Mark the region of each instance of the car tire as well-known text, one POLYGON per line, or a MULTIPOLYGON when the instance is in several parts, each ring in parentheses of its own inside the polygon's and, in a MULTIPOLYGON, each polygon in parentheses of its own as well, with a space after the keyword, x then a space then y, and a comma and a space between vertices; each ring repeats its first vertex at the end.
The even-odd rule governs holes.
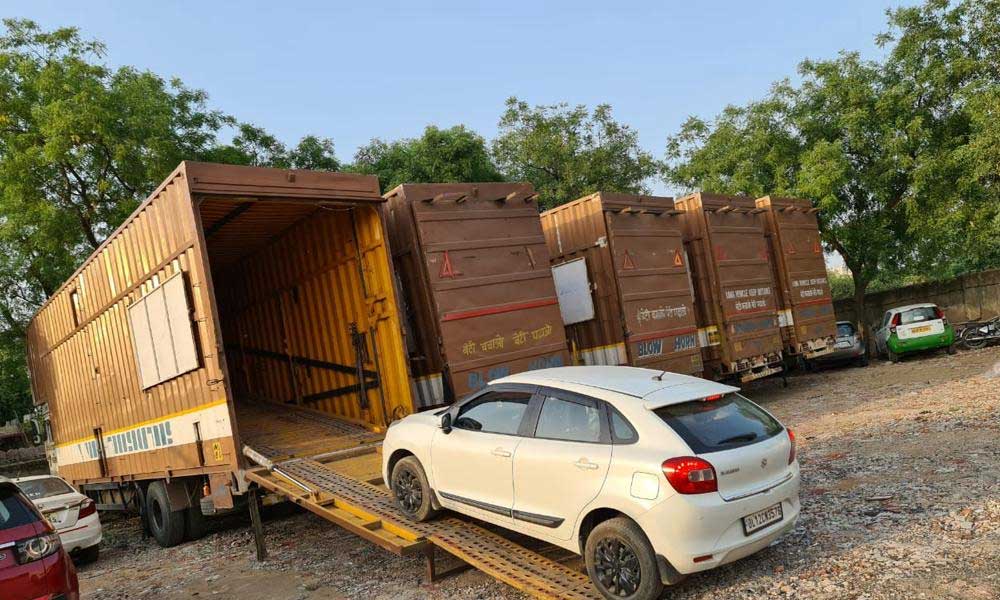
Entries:
POLYGON ((617 517, 600 523, 588 535, 585 546, 585 560, 588 574, 598 591, 608 600, 654 600, 660 596, 664 587, 660 577, 654 550, 639 526, 633 521, 625 517, 617 517))
POLYGON ((152 536, 160 546, 165 548, 178 545, 184 540, 185 530, 185 511, 171 511, 165 485, 160 481, 155 481, 149 485, 146 494, 146 504, 148 525, 152 536))
POLYGON ((206 523, 205 518, 201 511, 200 505, 195 504, 184 511, 185 531, 185 540, 192 541, 200 539, 206 534, 206 523))
POLYGON ((900 355, 896 353, 891 350, 887 349, 886 351, 887 357, 892 363, 900 363, 900 355))
POLYGON ((869 359, 867 354, 863 354, 855 360, 855 365, 859 367, 867 367, 869 364, 869 359))
POLYGON ((948 355, 955 355, 957 352, 956 344, 953 343, 947 347, 946 351, 948 355))
POLYGON ((87 548, 81 549, 78 555, 78 563, 82 565, 94 563, 99 559, 100 551, 99 544, 97 544, 87 548))
POLYGON ((391 490, 397 506, 404 515, 411 520, 419 522, 427 521, 436 516, 438 511, 433 508, 433 493, 421 463, 413 456, 407 456, 397 462, 393 468, 391 476, 391 490))

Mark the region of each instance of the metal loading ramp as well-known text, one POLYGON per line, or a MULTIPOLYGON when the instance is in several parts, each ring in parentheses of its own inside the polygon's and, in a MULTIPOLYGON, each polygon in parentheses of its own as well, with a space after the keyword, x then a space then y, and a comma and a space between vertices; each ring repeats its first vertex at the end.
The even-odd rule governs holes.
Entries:
MULTIPOLYGON (((500 535, 461 518, 447 516, 424 523, 411 522, 399 513, 386 487, 343 474, 340 470, 354 458, 366 457, 370 463, 379 457, 369 437, 360 446, 356 437, 352 443, 331 440, 330 447, 338 448, 315 455, 272 460, 268 456, 288 457, 295 454, 292 448, 282 448, 271 445, 261 451, 251 447, 243 448, 247 455, 263 465, 245 472, 246 479, 303 507, 317 515, 400 556, 424 555, 427 559, 428 579, 435 578, 434 552, 438 548, 479 570, 532 596, 552 600, 598 600, 602 598, 586 575, 507 539, 500 535)), ((297 422, 293 416, 287 422, 297 422)), ((347 435, 354 437, 356 430, 347 435)))

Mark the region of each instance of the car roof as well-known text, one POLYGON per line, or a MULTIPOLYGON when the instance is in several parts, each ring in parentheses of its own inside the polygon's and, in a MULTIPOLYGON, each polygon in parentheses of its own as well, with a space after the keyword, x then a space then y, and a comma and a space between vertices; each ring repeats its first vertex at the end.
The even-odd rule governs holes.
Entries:
POLYGON ((896 313, 905 312, 912 309, 921 308, 932 308, 938 306, 933 303, 917 303, 915 304, 908 305, 892 308, 887 312, 896 313))
POLYGON ((648 409, 736 391, 738 388, 691 376, 658 370, 621 366, 575 366, 552 368, 523 372, 496 380, 490 384, 514 383, 540 385, 563 388, 569 385, 580 386, 622 394, 642 400, 648 409))

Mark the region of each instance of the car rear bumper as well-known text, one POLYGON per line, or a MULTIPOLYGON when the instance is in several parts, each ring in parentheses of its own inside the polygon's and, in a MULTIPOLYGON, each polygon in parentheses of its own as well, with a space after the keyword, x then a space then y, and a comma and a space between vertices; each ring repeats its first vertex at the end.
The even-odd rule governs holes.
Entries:
POLYGON ((676 494, 665 500, 640 517, 638 521, 657 554, 662 556, 679 573, 688 574, 706 570, 732 562, 761 550, 792 529, 799 518, 800 506, 798 494, 800 477, 797 465, 793 477, 763 493, 730 502, 724 501, 719 494, 682 495, 676 494), (782 507, 782 520, 747 536, 743 529, 743 517, 780 503, 782 507))
POLYGON ((836 348, 830 353, 814 359, 819 362, 830 362, 852 360, 860 357, 865 354, 865 348, 863 344, 857 344, 847 348, 836 348))
POLYGON ((940 333, 910 338, 903 340, 899 339, 897 335, 893 334, 888 340, 887 344, 889 349, 896 354, 901 354, 942 348, 952 345, 955 341, 954 329, 949 325, 940 333))
POLYGON ((78 521, 74 526, 58 531, 62 543, 67 552, 72 553, 100 544, 103 534, 101 524, 96 514, 78 521))

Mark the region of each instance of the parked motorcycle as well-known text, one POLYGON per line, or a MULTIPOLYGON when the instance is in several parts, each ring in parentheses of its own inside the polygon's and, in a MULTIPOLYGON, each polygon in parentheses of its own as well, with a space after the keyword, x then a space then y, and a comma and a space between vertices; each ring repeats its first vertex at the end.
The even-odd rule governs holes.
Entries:
POLYGON ((1000 341, 1000 315, 988 321, 966 323, 960 334, 960 341, 962 345, 970 349, 978 349, 994 342, 1000 341))

